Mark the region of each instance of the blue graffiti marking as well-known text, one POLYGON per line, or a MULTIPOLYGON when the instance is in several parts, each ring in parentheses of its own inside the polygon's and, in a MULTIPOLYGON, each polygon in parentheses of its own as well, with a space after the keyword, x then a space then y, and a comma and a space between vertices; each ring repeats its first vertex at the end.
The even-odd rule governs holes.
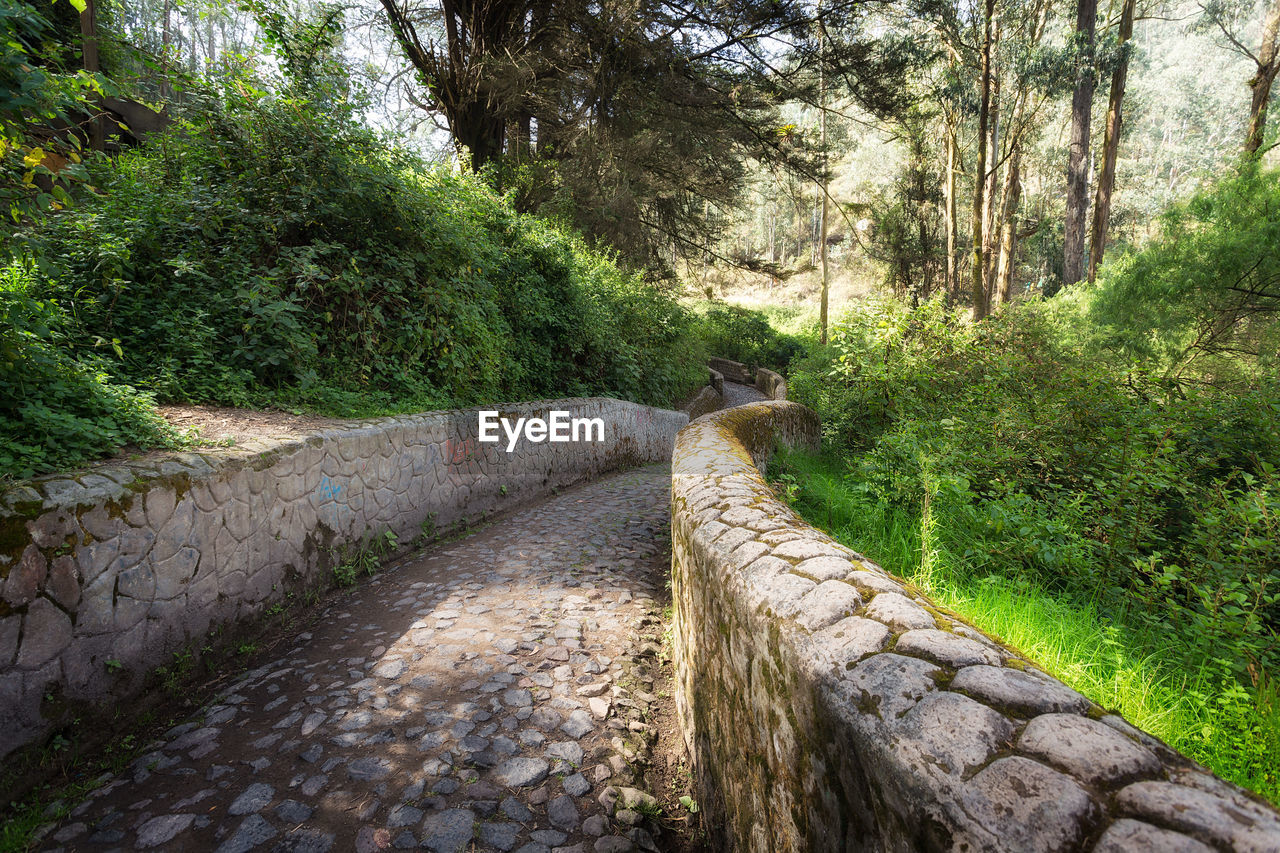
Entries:
POLYGON ((338 495, 342 490, 342 486, 333 482, 328 476, 324 476, 319 487, 319 491, 323 499, 336 499, 338 495))

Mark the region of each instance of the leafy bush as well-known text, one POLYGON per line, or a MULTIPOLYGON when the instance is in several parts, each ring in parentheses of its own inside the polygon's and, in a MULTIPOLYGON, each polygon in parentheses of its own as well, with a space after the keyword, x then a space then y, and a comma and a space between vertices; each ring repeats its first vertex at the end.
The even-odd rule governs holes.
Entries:
POLYGON ((850 316, 834 333, 831 346, 794 365, 789 387, 792 397, 813 407, 822 415, 829 445, 847 460, 849 485, 869 502, 908 511, 928 530, 929 553, 944 554, 970 578, 994 576, 1098 604, 1104 614, 1142 623, 1176 637, 1184 660, 1198 667, 1218 659, 1231 683, 1253 691, 1280 663, 1280 393, 1274 378, 1220 392, 1211 385, 1178 388, 1114 366, 1074 340, 1071 318, 1033 302, 976 325, 954 322, 937 302, 913 312, 887 302, 850 316))
POLYGON ((103 371, 95 367, 95 356, 74 357, 58 332, 62 320, 56 306, 30 298, 15 288, 21 270, 10 268, 0 295, 0 475, 24 477, 52 468, 76 465, 101 454, 104 449, 125 444, 148 446, 175 444, 176 435, 155 411, 150 397, 128 386, 110 383, 103 371))
POLYGON ((698 333, 709 355, 724 358, 754 366, 763 366, 778 370, 785 370, 793 358, 804 350, 797 337, 777 333, 763 313, 738 306, 711 303, 699 319, 698 333))
POLYGON ((1263 170, 1256 160, 1246 159, 1237 173, 1162 215, 1160 236, 1142 249, 1107 264, 1089 318, 1107 331, 1107 343, 1127 356, 1153 361, 1169 376, 1181 376, 1189 370, 1231 376, 1243 369, 1255 374, 1275 373, 1280 345, 1280 174, 1280 170, 1263 170), (1241 352, 1255 357, 1240 360, 1241 352))
POLYGON ((543 221, 520 215, 477 178, 427 166, 406 153, 387 146, 336 107, 319 108, 303 100, 264 95, 241 82, 219 98, 208 99, 175 130, 143 150, 92 167, 101 196, 40 223, 25 236, 35 267, 33 293, 60 306, 66 341, 118 340, 121 356, 101 363, 113 380, 152 390, 161 400, 239 405, 299 405, 334 414, 356 414, 543 396, 602 394, 661 404, 677 398, 700 381, 702 356, 691 340, 692 317, 672 301, 572 235, 543 221))

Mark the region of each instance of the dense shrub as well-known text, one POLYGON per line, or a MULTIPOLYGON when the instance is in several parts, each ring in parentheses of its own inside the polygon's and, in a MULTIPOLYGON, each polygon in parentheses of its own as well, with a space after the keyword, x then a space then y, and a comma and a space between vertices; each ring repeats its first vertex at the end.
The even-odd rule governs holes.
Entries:
POLYGON ((763 366, 777 370, 785 370, 793 358, 804 350, 797 337, 776 332, 762 312, 737 306, 711 303, 698 320, 698 334, 710 355, 744 363, 753 366, 763 366))
POLYGON ((430 167, 381 141, 339 110, 317 108, 303 101, 263 95, 248 88, 208 100, 171 133, 142 150, 93 166, 92 178, 101 195, 31 227, 23 243, 32 265, 22 287, 57 308, 60 340, 78 349, 95 340, 115 341, 119 353, 94 362, 112 381, 147 389, 164 401, 251 405, 301 405, 332 414, 358 414, 510 399, 597 394, 667 405, 699 382, 703 357, 691 334, 692 316, 668 298, 574 236, 542 220, 520 215, 476 177, 430 167))
POLYGON ((100 454, 104 448, 128 444, 146 445, 171 444, 177 436, 156 413, 149 397, 127 386, 111 383, 100 369, 95 371, 93 355, 74 356, 58 333, 63 323, 56 306, 30 298, 14 290, 0 290, 0 475, 25 477, 50 468, 74 465, 100 454))
POLYGON ((1027 577, 1052 590, 1096 600, 1114 611, 1123 609, 1178 633, 1192 656, 1211 653, 1227 661, 1232 675, 1247 685, 1261 670, 1277 671, 1280 616, 1280 397, 1274 381, 1223 393, 1208 385, 1179 390, 1135 372, 1119 372, 1071 340, 1046 309, 1035 303, 975 325, 954 323, 936 302, 912 312, 888 303, 846 319, 826 352, 816 353, 793 370, 790 395, 820 411, 829 442, 847 456, 851 481, 869 496, 927 516, 938 546, 962 558, 975 576, 1027 577))
POLYGON ((1257 160, 1245 159, 1237 172, 1162 215, 1159 235, 1145 247, 1109 262, 1090 308, 1090 323, 1099 327, 1106 345, 1128 357, 1151 361, 1170 377, 1189 375, 1234 380, 1238 373, 1275 375, 1280 351, 1280 196, 1280 170, 1261 168, 1257 160))

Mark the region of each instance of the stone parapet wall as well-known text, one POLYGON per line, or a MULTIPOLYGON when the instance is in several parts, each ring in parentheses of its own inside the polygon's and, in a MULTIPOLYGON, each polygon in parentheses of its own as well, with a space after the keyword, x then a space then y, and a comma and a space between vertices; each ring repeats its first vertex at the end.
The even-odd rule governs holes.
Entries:
POLYGON ((724 389, 723 385, 724 381, 724 376, 719 372, 713 368, 708 368, 710 376, 709 385, 718 393, 723 394, 724 389))
POLYGON ((699 801, 720 849, 760 851, 937 850, 1000 851, 1280 851, 1280 814, 1256 797, 1224 781, 1098 706, 805 522, 775 497, 760 471, 777 443, 813 447, 820 433, 816 414, 794 403, 768 401, 714 413, 688 425, 677 437, 673 461, 673 580, 678 713, 693 765, 699 801))
POLYGON ((691 421, 710 412, 718 410, 724 406, 724 400, 722 392, 712 385, 702 386, 697 394, 681 407, 688 414, 691 421))
POLYGON ((787 386, 785 377, 774 371, 761 367, 756 370, 755 385, 758 390, 771 400, 787 400, 787 386))
POLYGON ((710 369, 719 373, 725 379, 743 384, 752 384, 753 380, 750 368, 745 364, 717 357, 708 359, 708 364, 710 369))
POLYGON ((340 550, 392 532, 402 549, 461 522, 469 522, 619 467, 669 460, 675 433, 688 422, 688 415, 610 399, 591 398, 491 406, 507 418, 546 417, 551 409, 605 421, 604 442, 520 442, 507 454, 505 436, 498 444, 478 442, 478 409, 438 412, 360 422, 315 433, 303 439, 256 442, 242 448, 174 454, 153 461, 104 465, 76 473, 41 478, 0 493, 0 757, 42 736, 82 708, 126 699, 141 689, 148 669, 168 661, 174 651, 205 636, 212 627, 251 619, 292 591, 325 583, 340 550))

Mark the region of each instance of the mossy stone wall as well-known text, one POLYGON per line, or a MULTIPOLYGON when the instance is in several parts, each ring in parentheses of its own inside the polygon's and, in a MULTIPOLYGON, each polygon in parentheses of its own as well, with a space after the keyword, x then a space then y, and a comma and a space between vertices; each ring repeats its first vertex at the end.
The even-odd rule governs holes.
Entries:
POLYGON ((808 525, 774 495, 761 471, 777 443, 814 447, 820 435, 817 415, 794 402, 766 401, 710 414, 690 424, 677 436, 673 462, 672 524, 676 702, 705 823, 719 849, 753 851, 1118 851, 1280 851, 1280 813, 1259 798, 1222 780, 1036 668, 1032 663, 948 613, 872 562, 808 525))
POLYGON ((402 547, 618 467, 669 460, 675 432, 688 422, 688 415, 610 399, 589 398, 492 406, 505 417, 545 417, 553 410, 605 421, 604 442, 532 443, 522 439, 512 454, 501 444, 479 443, 477 408, 351 423, 295 440, 260 441, 235 449, 172 454, 153 461, 111 464, 13 486, 0 495, 0 757, 49 733, 81 708, 125 700, 141 689, 147 672, 216 627, 251 619, 291 592, 328 583, 337 553, 391 532, 402 547))

